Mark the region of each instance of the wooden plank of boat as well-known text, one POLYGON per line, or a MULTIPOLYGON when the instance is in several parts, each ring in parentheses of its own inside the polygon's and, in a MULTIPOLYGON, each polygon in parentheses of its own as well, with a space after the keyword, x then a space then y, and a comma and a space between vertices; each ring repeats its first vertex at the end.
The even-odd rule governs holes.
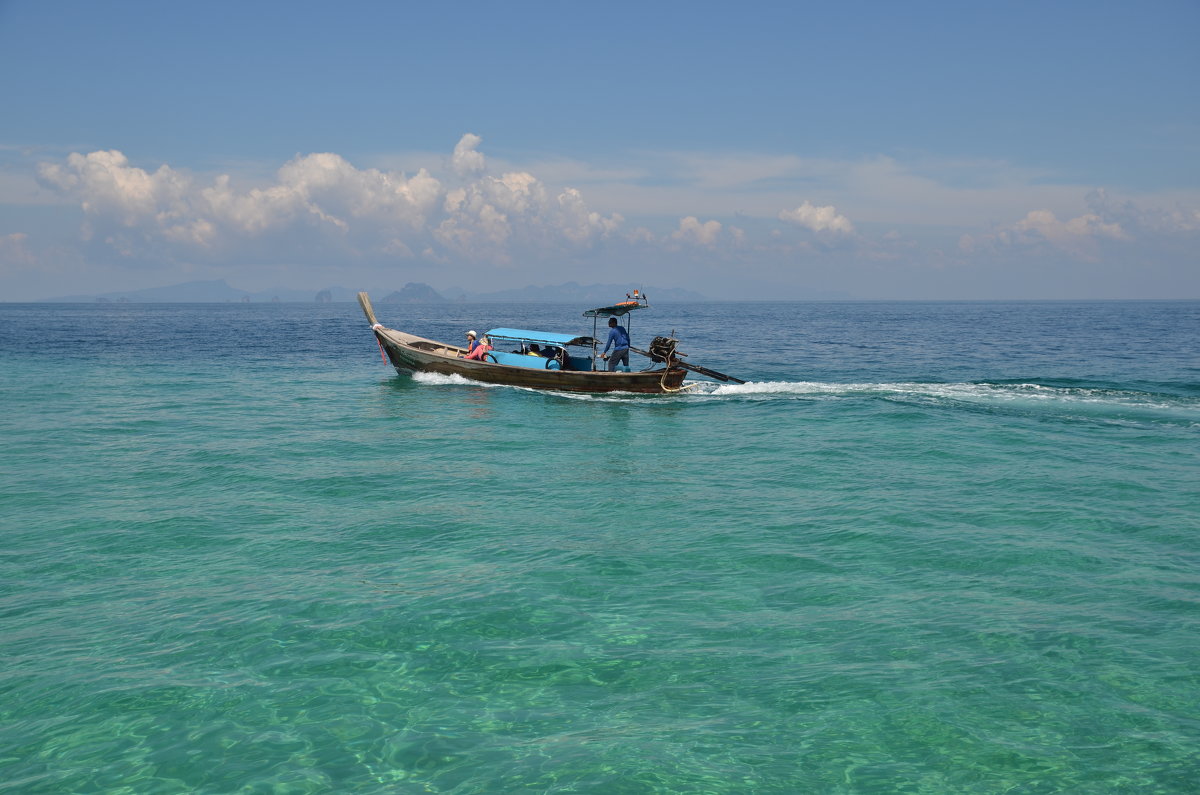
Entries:
POLYGON ((459 376, 480 382, 547 390, 574 392, 625 392, 649 394, 679 392, 687 370, 674 366, 639 372, 621 372, 537 369, 462 358, 467 353, 465 349, 385 327, 378 323, 366 292, 360 292, 358 298, 366 317, 392 365, 401 373, 426 372, 459 376))

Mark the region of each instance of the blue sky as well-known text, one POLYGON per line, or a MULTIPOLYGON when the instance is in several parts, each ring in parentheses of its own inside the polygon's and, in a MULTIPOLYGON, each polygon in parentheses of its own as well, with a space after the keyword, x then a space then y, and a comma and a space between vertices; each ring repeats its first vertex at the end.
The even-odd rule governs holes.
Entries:
POLYGON ((411 281, 483 291, 572 280, 677 286, 734 298, 1198 298, 1200 290, 1200 4, 1193 2, 1104 3, 364 3, 265 2, 185 4, 0 1, 0 301, 223 278, 242 288, 347 286, 387 290, 411 281))

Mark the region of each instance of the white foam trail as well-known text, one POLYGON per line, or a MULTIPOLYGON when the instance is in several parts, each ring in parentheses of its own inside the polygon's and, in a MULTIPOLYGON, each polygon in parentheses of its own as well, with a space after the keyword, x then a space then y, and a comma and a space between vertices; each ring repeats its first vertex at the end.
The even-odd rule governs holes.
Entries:
POLYGON ((816 397, 890 396, 983 402, 1088 404, 1172 410, 1200 408, 1200 403, 1184 398, 1177 399, 1144 393, 1085 387, 1056 387, 1032 384, 881 382, 877 383, 846 383, 769 381, 740 384, 720 384, 701 382, 690 394, 699 397, 726 397, 767 398, 775 396, 816 397))
MULTIPOLYGON (((1186 398, 1173 399, 1145 393, 1083 387, 1054 387, 1030 383, 1012 384, 970 383, 870 382, 849 383, 768 381, 739 384, 721 384, 705 381, 689 382, 689 389, 673 395, 654 396, 631 393, 594 393, 550 392, 557 396, 580 401, 624 402, 649 400, 653 402, 726 399, 764 400, 794 398, 825 399, 867 397, 1021 406, 1073 406, 1079 409, 1129 409, 1142 411, 1182 413, 1188 420, 1200 413, 1200 401, 1186 398)), ((527 389, 474 381, 461 376, 418 372, 411 375, 414 380, 424 385, 527 389)))
POLYGON ((424 385, 437 386, 464 385, 480 387, 493 387, 501 385, 491 384, 472 380, 456 374, 447 375, 427 372, 413 372, 410 377, 415 381, 424 385))
POLYGON ((843 393, 853 388, 853 385, 812 382, 751 382, 741 384, 716 384, 704 382, 699 383, 693 393, 699 395, 733 396, 742 395, 798 395, 843 393))

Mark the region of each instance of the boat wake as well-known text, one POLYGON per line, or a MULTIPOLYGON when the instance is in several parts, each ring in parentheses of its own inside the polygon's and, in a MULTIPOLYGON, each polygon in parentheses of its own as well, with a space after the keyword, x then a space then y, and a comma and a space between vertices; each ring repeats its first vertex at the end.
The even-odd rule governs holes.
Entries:
POLYGON ((876 383, 774 382, 751 382, 736 385, 701 382, 687 394, 692 400, 737 399, 756 401, 780 399, 819 400, 865 398, 910 403, 954 405, 974 405, 987 408, 1022 410, 1059 410, 1090 414, 1152 414, 1158 419, 1181 421, 1185 424, 1200 424, 1200 399, 1188 396, 1099 387, 1071 386, 1051 386, 1034 383, 932 383, 910 382, 876 383))
POLYGON ((495 384, 472 380, 456 374, 445 375, 436 373, 418 371, 411 374, 412 381, 428 386, 467 386, 487 388, 503 388, 503 385, 495 384))
POLYGON ((690 393, 694 395, 726 397, 733 396, 798 396, 817 397, 829 395, 838 396, 903 396, 964 399, 1055 401, 1114 403, 1164 408, 1175 407, 1183 404, 1200 405, 1200 401, 1186 397, 1099 387, 1062 387, 1028 383, 933 383, 911 382, 856 383, 800 382, 748 382, 744 384, 721 384, 702 382, 690 393))
MULTIPOLYGON (((1200 398, 1162 393, 1091 386, 1055 386, 1033 383, 997 383, 867 382, 841 383, 806 381, 771 381, 723 384, 706 381, 695 381, 686 383, 684 390, 676 394, 651 396, 628 393, 592 393, 544 392, 564 398, 583 401, 651 404, 726 401, 764 402, 777 401, 876 400, 917 405, 1003 410, 1018 412, 1048 412, 1115 419, 1143 419, 1200 428, 1200 398)), ((467 386, 530 391, 525 388, 483 383, 459 376, 417 372, 411 376, 415 382, 430 386, 467 386)))

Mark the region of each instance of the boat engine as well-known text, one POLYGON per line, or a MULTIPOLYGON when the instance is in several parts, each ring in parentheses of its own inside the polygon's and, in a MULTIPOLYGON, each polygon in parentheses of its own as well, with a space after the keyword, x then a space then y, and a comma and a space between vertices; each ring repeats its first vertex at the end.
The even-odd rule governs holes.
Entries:
POLYGON ((652 361, 657 362, 669 362, 677 356, 682 354, 676 353, 677 340, 670 337, 658 336, 654 338, 649 347, 649 355, 652 361))

